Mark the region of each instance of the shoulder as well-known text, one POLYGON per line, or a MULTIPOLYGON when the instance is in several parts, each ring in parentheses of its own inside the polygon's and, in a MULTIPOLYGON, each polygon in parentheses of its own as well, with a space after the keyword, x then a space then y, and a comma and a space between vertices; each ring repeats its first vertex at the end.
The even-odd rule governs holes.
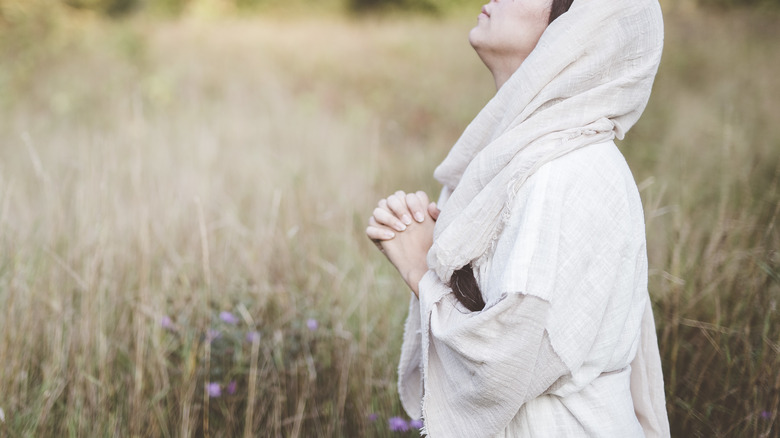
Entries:
POLYGON ((575 267, 582 265, 622 266, 623 261, 634 262, 644 244, 644 217, 638 191, 626 161, 612 141, 606 143, 588 146, 544 165, 526 181, 514 197, 501 234, 497 240, 490 267, 496 289, 502 291, 527 291, 547 300, 552 297, 555 279, 573 279, 584 270, 575 267))
MULTIPOLYGON (((548 184, 555 184, 562 187, 578 188, 583 189, 587 188, 594 189, 605 186, 623 187, 627 185, 635 187, 634 179, 624 157, 613 141, 592 145, 576 150, 564 156, 549 162, 542 166, 537 173, 545 178, 548 184)), ((533 175, 529 180, 537 176, 533 175)))
POLYGON ((585 147, 544 165, 525 182, 512 201, 503 232, 499 239, 506 245, 518 251, 533 251, 537 248, 553 246, 569 247, 574 252, 605 245, 633 247, 644 243, 644 215, 638 189, 626 162, 613 141, 585 147))
POLYGON ((536 205, 551 209, 564 208, 568 211, 575 209, 593 210, 602 214, 612 215, 620 211, 628 210, 635 214, 638 209, 641 213, 641 202, 634 178, 625 159, 613 141, 592 145, 579 149, 543 165, 526 182, 517 194, 517 202, 513 206, 513 210, 524 210, 530 200, 537 198, 536 205))

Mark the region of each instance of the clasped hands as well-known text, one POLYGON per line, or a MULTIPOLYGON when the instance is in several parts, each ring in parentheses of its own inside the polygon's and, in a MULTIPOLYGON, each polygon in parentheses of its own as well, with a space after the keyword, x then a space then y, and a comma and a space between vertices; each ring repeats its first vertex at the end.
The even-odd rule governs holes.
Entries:
POLYGON ((366 232, 367 236, 372 240, 399 272, 414 294, 418 296, 418 284, 428 269, 426 257, 429 249, 432 245, 434 224, 439 215, 439 210, 434 202, 430 202, 426 192, 406 193, 398 191, 384 199, 380 200, 371 217, 366 232))

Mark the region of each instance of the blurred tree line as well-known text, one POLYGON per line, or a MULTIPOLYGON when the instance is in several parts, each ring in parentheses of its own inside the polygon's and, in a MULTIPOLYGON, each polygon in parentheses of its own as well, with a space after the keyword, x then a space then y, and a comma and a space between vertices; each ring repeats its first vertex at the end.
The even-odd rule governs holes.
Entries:
MULTIPOLYGON (((139 11, 149 12, 167 15, 179 15, 191 8, 203 7, 242 12, 249 12, 272 9, 306 8, 315 5, 319 10, 324 7, 336 10, 342 10, 359 13, 363 12, 400 10, 419 11, 435 13, 460 5, 468 4, 470 0, 53 0, 74 9, 88 10, 115 17, 139 11)), ((36 0, 0 0, 0 19, 16 10, 25 9, 28 3, 36 3, 36 0)))
MULTIPOLYGON (((214 6, 237 11, 256 11, 266 9, 283 9, 292 6, 304 7, 308 5, 321 5, 326 2, 330 7, 357 13, 395 11, 402 10, 438 13, 465 6, 477 6, 490 0, 54 0, 76 9, 90 10, 110 16, 119 16, 141 10, 168 15, 178 15, 197 4, 210 3, 214 6)), ((780 0, 695 0, 701 6, 728 7, 780 7, 780 0)), ((31 0, 0 0, 0 20, 7 14, 8 9, 21 8, 31 0)))

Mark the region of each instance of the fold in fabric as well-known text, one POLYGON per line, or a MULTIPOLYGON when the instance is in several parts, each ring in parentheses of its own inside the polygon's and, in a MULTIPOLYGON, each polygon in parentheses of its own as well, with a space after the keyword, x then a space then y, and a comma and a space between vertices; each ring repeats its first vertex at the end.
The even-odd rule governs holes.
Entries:
MULTIPOLYGON (((452 294, 448 293, 436 302, 423 304, 422 318, 424 324, 430 314, 428 330, 426 367, 424 416, 427 433, 433 437, 490 437, 502 432, 525 403, 539 396, 559 378, 570 372, 553 351, 544 326, 551 308, 548 303, 536 297, 510 293, 489 309, 482 312, 464 313, 452 294), (532 360, 517 360, 525 356, 532 360), (519 326, 523 327, 522 332, 515 329, 519 326)), ((432 271, 420 283, 428 292, 436 289, 449 292, 432 271)))
POLYGON ((634 402, 635 413, 644 430, 646 438, 661 438, 669 436, 669 426, 665 403, 662 370, 653 315, 649 300, 643 314, 640 344, 635 358, 631 364, 631 391, 634 402))

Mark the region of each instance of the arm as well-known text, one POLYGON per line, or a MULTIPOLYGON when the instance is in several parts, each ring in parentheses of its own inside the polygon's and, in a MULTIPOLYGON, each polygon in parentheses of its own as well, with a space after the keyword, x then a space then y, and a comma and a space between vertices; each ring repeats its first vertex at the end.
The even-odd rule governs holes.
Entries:
POLYGON ((525 403, 542 394, 557 380, 569 371, 553 350, 545 327, 550 307, 549 303, 534 296, 513 293, 506 295, 494 305, 480 312, 466 312, 445 284, 431 271, 426 274, 419 284, 420 292, 421 361, 425 380, 423 414, 429 436, 451 436, 490 437, 503 430, 525 403))

